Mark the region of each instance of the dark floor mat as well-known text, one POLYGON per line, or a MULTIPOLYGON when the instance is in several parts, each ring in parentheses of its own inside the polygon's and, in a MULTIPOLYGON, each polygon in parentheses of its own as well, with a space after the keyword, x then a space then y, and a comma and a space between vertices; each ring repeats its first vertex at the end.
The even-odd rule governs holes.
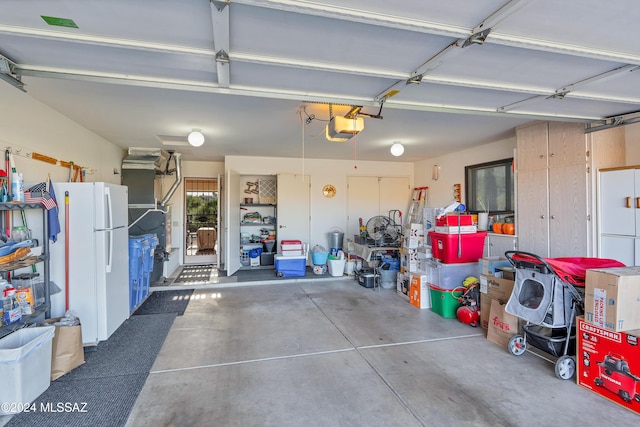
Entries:
POLYGON ((86 363, 51 383, 50 387, 37 398, 30 407, 33 411, 20 413, 11 418, 6 426, 62 427, 105 426, 124 426, 154 362, 175 319, 175 314, 158 314, 160 315, 131 317, 106 341, 102 342, 90 352, 85 352, 86 363))
POLYGON ((145 315, 154 314, 175 313, 179 316, 183 315, 187 307, 194 289, 186 289, 182 290, 160 291, 152 292, 139 308, 132 315, 145 315))

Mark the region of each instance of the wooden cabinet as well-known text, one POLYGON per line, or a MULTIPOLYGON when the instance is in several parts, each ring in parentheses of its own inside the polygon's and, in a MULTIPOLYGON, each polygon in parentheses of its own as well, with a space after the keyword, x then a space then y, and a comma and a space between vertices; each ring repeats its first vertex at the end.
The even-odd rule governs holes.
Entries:
POLYGON ((488 257, 499 256, 504 257, 504 253, 507 251, 517 250, 517 237, 513 235, 500 234, 488 233, 485 239, 485 243, 483 256, 488 257))
POLYGON ((589 134, 584 133, 585 126, 579 123, 537 122, 516 129, 517 141, 517 207, 518 249, 546 257, 577 256, 592 256, 595 252, 595 222, 591 220, 595 211, 595 198, 591 195, 596 187, 593 171, 605 166, 617 166, 624 163, 624 132, 620 128, 589 134))
POLYGON ((629 266, 640 266, 640 167, 633 167, 628 169, 604 170, 600 172, 599 202, 600 222, 600 247, 599 256, 603 258, 610 258, 615 259, 629 266))

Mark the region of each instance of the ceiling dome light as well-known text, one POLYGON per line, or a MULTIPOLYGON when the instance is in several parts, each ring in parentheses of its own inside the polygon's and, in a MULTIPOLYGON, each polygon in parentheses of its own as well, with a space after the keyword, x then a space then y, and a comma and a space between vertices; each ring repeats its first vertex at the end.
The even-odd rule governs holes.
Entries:
POLYGON ((199 146, 203 145, 205 139, 203 134, 199 131, 199 130, 195 129, 188 135, 188 140, 189 144, 195 147, 199 147, 199 146))
POLYGON ((390 151, 392 155, 397 157, 402 155, 404 152, 404 147, 401 143, 397 142, 391 146, 390 151))

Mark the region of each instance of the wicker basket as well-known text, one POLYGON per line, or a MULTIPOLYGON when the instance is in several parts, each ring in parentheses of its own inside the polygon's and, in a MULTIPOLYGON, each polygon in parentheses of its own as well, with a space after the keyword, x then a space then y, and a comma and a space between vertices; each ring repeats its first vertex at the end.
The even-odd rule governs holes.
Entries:
POLYGON ((259 203, 264 204, 276 204, 277 200, 277 191, 276 180, 272 179, 259 179, 259 203))

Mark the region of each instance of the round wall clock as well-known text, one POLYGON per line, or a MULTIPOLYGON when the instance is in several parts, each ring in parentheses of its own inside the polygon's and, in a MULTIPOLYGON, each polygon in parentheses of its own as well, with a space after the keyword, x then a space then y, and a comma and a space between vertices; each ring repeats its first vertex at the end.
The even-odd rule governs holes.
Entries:
POLYGON ((335 196, 336 192, 336 188, 332 185, 328 184, 330 185, 325 185, 322 190, 324 196, 328 198, 331 198, 335 196))

